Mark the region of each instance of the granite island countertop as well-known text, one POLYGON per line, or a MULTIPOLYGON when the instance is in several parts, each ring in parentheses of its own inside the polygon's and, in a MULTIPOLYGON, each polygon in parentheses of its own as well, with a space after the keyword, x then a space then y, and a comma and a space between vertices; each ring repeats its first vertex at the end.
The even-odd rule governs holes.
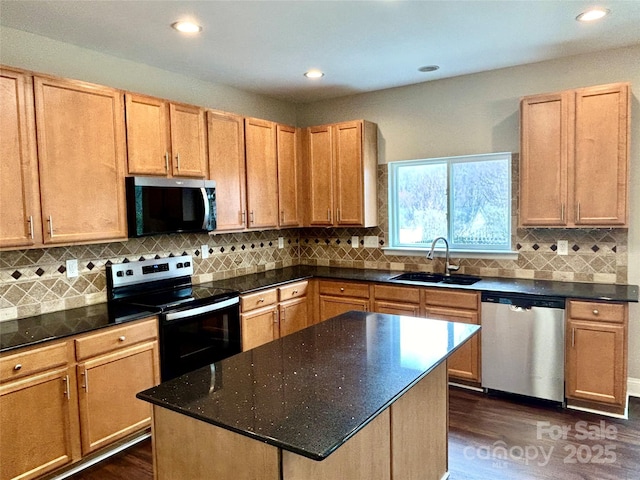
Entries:
POLYGON ((137 398, 315 460, 324 459, 365 426, 441 363, 481 328, 475 325, 393 315, 351 311, 320 323, 161 384, 138 394, 137 398))

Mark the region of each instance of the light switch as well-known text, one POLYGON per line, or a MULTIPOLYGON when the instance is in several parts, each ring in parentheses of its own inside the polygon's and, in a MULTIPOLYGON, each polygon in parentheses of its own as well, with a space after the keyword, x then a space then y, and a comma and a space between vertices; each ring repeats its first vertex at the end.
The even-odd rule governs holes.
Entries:
POLYGON ((201 245, 201 247, 202 259, 206 259, 209 258, 209 249, 208 245, 201 245))
POLYGON ((282 237, 278 237, 278 248, 280 249, 284 248, 284 238, 282 237))
POLYGON ((352 236, 351 241, 352 248, 359 248, 359 237, 357 236, 352 236))
POLYGON ((66 260, 66 270, 67 278, 73 278, 78 276, 78 263, 76 259, 66 260))

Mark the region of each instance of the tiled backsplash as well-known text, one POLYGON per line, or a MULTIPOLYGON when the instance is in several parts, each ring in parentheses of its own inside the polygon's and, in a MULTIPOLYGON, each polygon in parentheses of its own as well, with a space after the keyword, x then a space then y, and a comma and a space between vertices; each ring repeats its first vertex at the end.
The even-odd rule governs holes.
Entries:
MULTIPOLYGON (((195 284, 203 282, 299 264, 323 265, 378 269, 439 271, 443 270, 442 259, 430 261, 423 256, 387 255, 382 249, 388 237, 387 202, 387 166, 379 165, 378 173, 379 228, 304 229, 212 235, 200 234, 165 235, 104 244, 0 252, 0 321, 97 303, 106 301, 106 285, 105 266, 108 262, 119 263, 126 259, 135 260, 186 254, 194 256, 195 284), (78 260, 79 277, 66 278, 65 261, 74 258, 78 260), (363 248, 364 236, 379 236, 378 248, 363 248), (203 259, 200 250, 204 244, 209 246, 209 258, 203 259), (351 244, 352 236, 358 236, 360 245, 355 249, 351 244), (278 237, 284 237, 284 249, 278 248, 278 237)), ((540 229, 516 229, 517 202, 513 200, 513 246, 519 253, 518 260, 456 259, 462 273, 491 276, 606 283, 627 283, 627 231, 623 229, 574 230, 540 229), (555 254, 558 239, 568 240, 569 250, 567 257, 555 254)), ((515 157, 513 178, 517 180, 517 157, 515 157)), ((517 181, 513 181, 513 195, 517 199, 517 181)))

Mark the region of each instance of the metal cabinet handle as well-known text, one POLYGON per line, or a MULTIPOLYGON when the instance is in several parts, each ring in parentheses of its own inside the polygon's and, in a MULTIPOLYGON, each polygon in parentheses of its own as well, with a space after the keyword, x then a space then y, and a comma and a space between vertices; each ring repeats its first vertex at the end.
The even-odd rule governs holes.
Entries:
POLYGON ((165 158, 165 171, 168 172, 169 170, 169 156, 168 152, 165 152, 164 156, 165 158))
POLYGON ((254 210, 250 211, 250 223, 254 223, 255 222, 254 215, 254 211, 252 211, 254 210))
POLYGON ((573 348, 575 345, 575 327, 572 327, 571 345, 573 348))
POLYGON ((246 212, 243 210, 241 213, 241 223, 244 225, 246 222, 246 212))
POLYGON ((82 377, 83 375, 84 382, 81 386, 88 394, 88 375, 86 370, 81 373, 82 377))
POLYGON ((22 366, 21 364, 16 364, 14 367, 14 371, 18 371, 21 370, 22 366))
POLYGON ((31 239, 34 239, 34 232, 33 221, 33 217, 30 215, 27 220, 29 231, 29 235, 31 239))
POLYGON ((176 155, 177 167, 178 172, 180 169, 180 160, 179 153, 177 153, 176 155))
POLYGON ((258 303, 262 303, 266 300, 263 298, 259 298, 258 301, 258 303))
POLYGON ((127 338, 123 335, 124 336, 121 336, 117 339, 121 342, 124 342, 126 339, 127 338))
POLYGON ((292 294, 297 294, 298 292, 298 290, 293 290, 292 294))
POLYGON ((595 316, 599 315, 599 310, 595 309, 593 311, 593 315, 597 315, 595 316))
POLYGON ((55 237, 54 236, 54 230, 53 226, 52 217, 50 214, 48 217, 48 231, 51 238, 55 237))
MULTIPOLYGON (((274 310, 273 315, 274 319, 274 323, 278 323, 278 316, 277 311, 274 310)), ((284 315, 283 316, 284 318, 284 315)))
POLYGON ((340 220, 340 210, 338 207, 336 210, 336 218, 339 223, 340 220))
POLYGON ((66 375, 63 379, 64 386, 64 390, 63 394, 69 401, 70 399, 69 378, 69 375, 66 375))
POLYGON ((576 221, 580 222, 580 202, 578 202, 577 207, 576 217, 576 221))
POLYGON ((284 223, 284 210, 281 210, 281 214, 280 212, 281 218, 281 223, 284 223))
POLYGON ((344 288, 342 286, 340 289, 341 292, 344 292, 344 288))

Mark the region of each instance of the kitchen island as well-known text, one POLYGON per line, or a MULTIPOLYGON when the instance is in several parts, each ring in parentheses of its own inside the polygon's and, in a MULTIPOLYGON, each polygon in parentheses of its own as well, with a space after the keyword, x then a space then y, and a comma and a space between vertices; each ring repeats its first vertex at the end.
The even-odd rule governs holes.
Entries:
POLYGON ((446 359, 480 329, 475 325, 401 316, 352 311, 141 392, 138 397, 153 404, 154 467, 157 480, 185 478, 226 480, 251 479, 295 480, 330 479, 419 479, 438 480, 447 476, 447 382, 446 359))

